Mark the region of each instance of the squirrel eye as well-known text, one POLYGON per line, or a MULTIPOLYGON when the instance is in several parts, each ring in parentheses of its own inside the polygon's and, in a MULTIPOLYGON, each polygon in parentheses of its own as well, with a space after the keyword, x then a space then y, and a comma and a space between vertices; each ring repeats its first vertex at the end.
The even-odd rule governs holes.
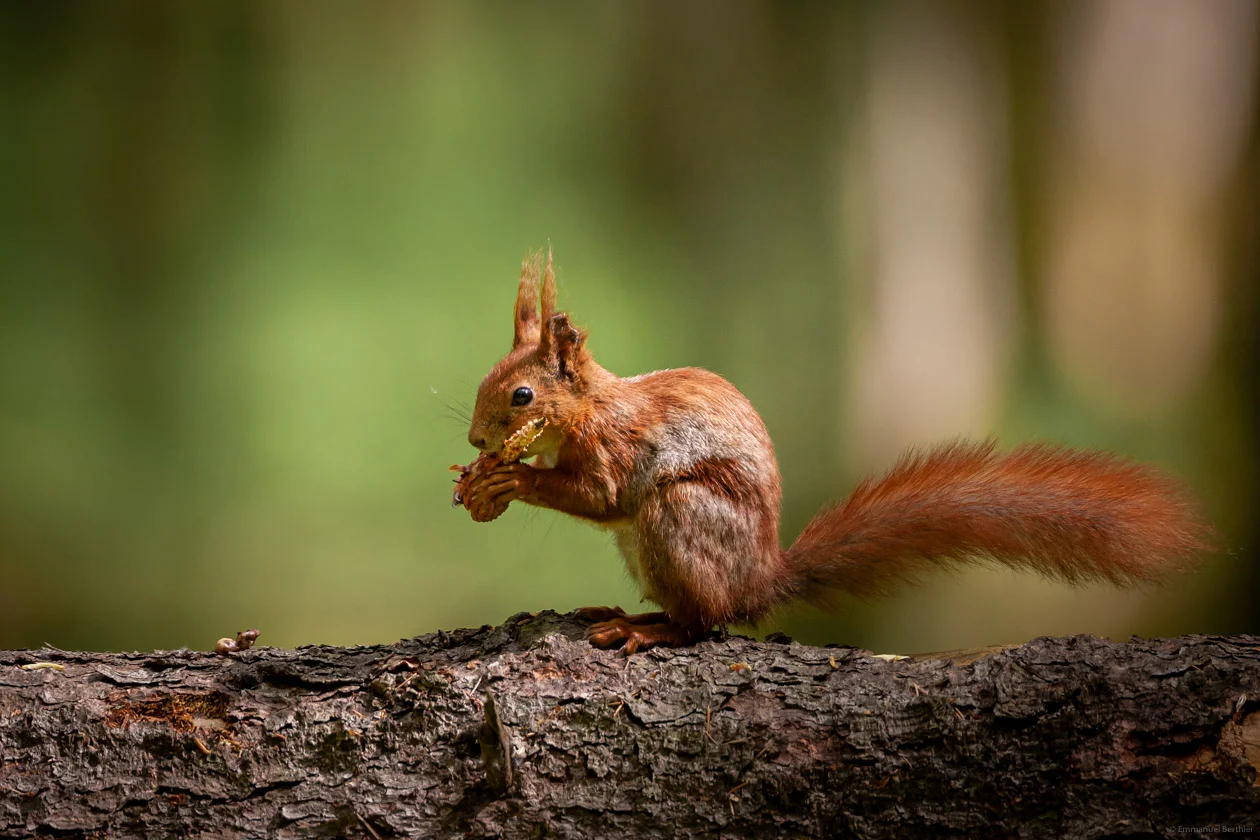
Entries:
POLYGON ((534 393, 529 387, 520 387, 513 392, 512 399, 512 406, 523 406, 528 404, 534 399, 534 393))

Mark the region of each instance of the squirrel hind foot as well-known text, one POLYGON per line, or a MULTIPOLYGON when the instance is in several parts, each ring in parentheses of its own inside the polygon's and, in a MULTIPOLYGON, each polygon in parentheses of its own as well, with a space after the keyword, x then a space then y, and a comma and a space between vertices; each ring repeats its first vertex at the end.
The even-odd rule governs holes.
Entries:
POLYGON ((575 615, 581 620, 592 622, 607 622, 619 619, 627 623, 636 625, 666 623, 670 621, 668 614, 664 612, 655 612, 635 614, 628 614, 620 606, 593 606, 580 608, 575 611, 575 615))
POLYGON ((587 629, 586 638, 595 647, 606 649, 621 647, 623 654, 628 655, 655 647, 684 647, 694 644, 699 635, 691 629, 665 620, 657 623, 636 623, 630 620, 663 613, 640 616, 627 616, 597 623, 587 629))
POLYGON ((573 614, 580 620, 590 622, 604 622, 627 616, 626 612, 619 606, 589 606, 576 609, 573 614))

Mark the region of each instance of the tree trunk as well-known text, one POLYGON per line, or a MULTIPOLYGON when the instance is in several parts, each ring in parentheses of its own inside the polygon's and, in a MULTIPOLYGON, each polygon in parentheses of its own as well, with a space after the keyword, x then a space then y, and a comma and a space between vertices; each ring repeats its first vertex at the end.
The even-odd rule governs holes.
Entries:
POLYGON ((506 838, 793 837, 1157 837, 1253 831, 1260 822, 1260 638, 1193 637, 1116 643, 1089 637, 1036 640, 1018 647, 890 661, 850 648, 819 648, 735 638, 626 657, 588 647, 577 619, 550 613, 515 615, 500 627, 438 633, 384 647, 255 649, 226 656, 189 651, 119 654, 71 653, 53 650, 0 652, 0 837, 502 837, 506 838))

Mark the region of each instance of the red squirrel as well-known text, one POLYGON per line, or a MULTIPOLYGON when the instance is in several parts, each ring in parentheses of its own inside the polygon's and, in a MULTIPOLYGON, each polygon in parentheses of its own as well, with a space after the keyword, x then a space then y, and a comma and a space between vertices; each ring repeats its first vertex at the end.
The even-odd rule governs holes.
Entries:
POLYGON ((1000 453, 992 443, 952 443, 907 455, 882 478, 864 480, 846 500, 820 512, 786 551, 779 543, 781 481, 771 439, 752 404, 726 379, 703 369, 681 367, 621 379, 596 363, 585 345, 586 333, 557 311, 553 263, 549 252, 544 269, 537 254, 523 264, 514 313, 513 349, 494 366, 480 385, 467 439, 482 453, 460 478, 456 495, 477 522, 493 521, 515 500, 569 514, 610 530, 642 597, 663 609, 633 616, 616 607, 588 607, 579 613, 595 623, 586 632, 592 645, 632 652, 656 646, 690 646, 716 626, 756 624, 775 608, 800 599, 825 606, 837 591, 863 596, 881 594, 929 569, 982 559, 1070 582, 1103 580, 1122 585, 1154 581, 1189 567, 1196 553, 1210 548, 1211 532, 1178 482, 1147 466, 1106 454, 1035 443, 1000 453))

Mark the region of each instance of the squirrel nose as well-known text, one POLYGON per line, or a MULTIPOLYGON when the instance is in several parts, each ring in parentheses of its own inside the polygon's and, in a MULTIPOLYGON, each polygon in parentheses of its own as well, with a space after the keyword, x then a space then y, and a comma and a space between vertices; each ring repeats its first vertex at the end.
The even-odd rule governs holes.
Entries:
POLYGON ((486 448, 486 441, 484 436, 477 436, 470 432, 468 439, 471 445, 480 450, 484 451, 486 448))

